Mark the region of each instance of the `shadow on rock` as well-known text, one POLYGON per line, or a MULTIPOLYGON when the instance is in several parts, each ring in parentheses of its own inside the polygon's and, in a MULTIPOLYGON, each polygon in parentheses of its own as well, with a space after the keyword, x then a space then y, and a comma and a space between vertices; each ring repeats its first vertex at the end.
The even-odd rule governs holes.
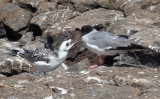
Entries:
POLYGON ((33 12, 33 13, 37 11, 37 8, 34 7, 33 8, 31 4, 19 3, 19 5, 20 7, 29 11, 33 12))
POLYGON ((42 36, 42 31, 40 27, 38 25, 34 24, 31 24, 30 23, 29 28, 27 32, 33 32, 33 36, 35 37, 36 36, 42 36))
POLYGON ((122 53, 124 54, 116 57, 116 61, 112 63, 114 63, 114 65, 119 65, 120 67, 120 63, 122 66, 122 64, 126 66, 128 65, 128 67, 131 66, 135 67, 136 66, 140 66, 140 67, 144 66, 153 67, 159 67, 160 65, 160 60, 159 62, 160 54, 152 50, 148 50, 150 49, 146 50, 144 48, 144 50, 132 52, 130 52, 122 53))
POLYGON ((54 41, 51 35, 47 34, 46 37, 44 44, 44 47, 48 49, 53 50, 53 45, 54 41))
POLYGON ((6 31, 6 35, 8 39, 8 40, 13 41, 17 41, 23 36, 20 34, 16 31, 15 31, 6 25, 4 24, 5 29, 6 31))
POLYGON ((20 73, 27 72, 26 70, 16 71, 18 70, 12 69, 11 68, 10 72, 0 72, 0 74, 2 74, 8 77, 9 77, 20 74, 20 73))

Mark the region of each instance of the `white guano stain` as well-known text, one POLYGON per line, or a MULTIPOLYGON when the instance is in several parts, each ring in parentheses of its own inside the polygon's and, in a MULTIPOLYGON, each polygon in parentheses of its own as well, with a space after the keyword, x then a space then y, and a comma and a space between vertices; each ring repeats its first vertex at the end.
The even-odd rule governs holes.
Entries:
POLYGON ((59 15, 59 12, 56 12, 52 17, 52 21, 54 22, 58 19, 59 15))
POLYGON ((50 96, 48 96, 42 99, 54 99, 52 95, 50 96))
POLYGON ((158 46, 152 46, 151 43, 148 47, 157 51, 158 51, 158 46))
POLYGON ((90 73, 90 71, 84 70, 80 72, 81 74, 85 75, 90 73))
POLYGON ((26 84, 31 83, 27 80, 20 80, 17 82, 18 83, 13 86, 16 88, 21 88, 25 86, 22 84, 26 84))
POLYGON ((67 71, 68 67, 66 64, 62 63, 62 67, 63 67, 65 71, 66 69, 67 71))
POLYGON ((70 12, 68 10, 64 12, 61 17, 61 22, 65 22, 67 18, 67 12, 70 12))
POLYGON ((154 10, 156 7, 157 6, 150 6, 150 10, 154 10))
POLYGON ((42 25, 43 21, 47 18, 47 15, 51 12, 49 11, 45 13, 45 16, 43 16, 41 21, 38 22, 39 25, 42 25))
POLYGON ((139 78, 140 79, 137 78, 133 78, 133 81, 137 83, 139 82, 146 83, 150 83, 152 82, 147 79, 139 78))
POLYGON ((61 91, 60 94, 67 94, 68 92, 68 90, 66 89, 55 86, 51 86, 50 88, 56 88, 61 91))
POLYGON ((10 62, 11 62, 12 67, 14 63, 13 64, 13 59, 9 58, 5 59, 10 62))
POLYGON ((88 77, 85 79, 85 83, 86 81, 87 83, 91 80, 95 80, 99 82, 97 83, 100 83, 104 81, 97 77, 88 77))
POLYGON ((53 77, 51 76, 43 78, 42 78, 36 81, 38 82, 43 81, 47 82, 52 81, 54 81, 53 77))
POLYGON ((5 65, 5 61, 3 60, 4 61, 0 62, 0 66, 4 66, 5 65))

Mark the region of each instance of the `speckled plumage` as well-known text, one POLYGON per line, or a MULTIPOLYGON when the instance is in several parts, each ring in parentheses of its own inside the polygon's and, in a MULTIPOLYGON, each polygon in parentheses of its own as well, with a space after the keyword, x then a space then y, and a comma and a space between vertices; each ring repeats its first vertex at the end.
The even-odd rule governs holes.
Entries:
POLYGON ((65 60, 67 56, 68 52, 74 44, 75 43, 71 44, 71 38, 70 40, 64 41, 60 46, 59 50, 53 51, 49 49, 44 49, 46 48, 42 49, 30 50, 24 49, 19 51, 17 50, 12 50, 12 55, 17 55, 22 57, 23 58, 29 63, 33 66, 34 66, 37 71, 42 72, 47 72, 52 71, 59 67, 61 63, 63 63, 65 60))
POLYGON ((58 58, 58 51, 52 51, 49 49, 38 49, 31 51, 33 50, 30 50, 24 49, 24 53, 19 53, 20 56, 26 59, 31 62, 42 61, 50 62, 48 61, 50 61, 49 57, 53 57, 58 58))

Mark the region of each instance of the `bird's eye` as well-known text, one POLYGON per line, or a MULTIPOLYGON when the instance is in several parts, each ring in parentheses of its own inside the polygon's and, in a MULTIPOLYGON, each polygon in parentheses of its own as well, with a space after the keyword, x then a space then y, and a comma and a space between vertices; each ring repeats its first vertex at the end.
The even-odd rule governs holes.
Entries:
POLYGON ((69 43, 66 43, 66 46, 69 46, 69 43))
POLYGON ((86 28, 83 28, 84 31, 86 31, 86 28))

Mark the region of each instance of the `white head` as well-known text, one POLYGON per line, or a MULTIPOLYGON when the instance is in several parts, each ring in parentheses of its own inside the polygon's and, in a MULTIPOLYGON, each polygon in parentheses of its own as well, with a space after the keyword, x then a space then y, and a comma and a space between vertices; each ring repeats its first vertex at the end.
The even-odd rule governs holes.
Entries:
POLYGON ((71 39, 68 40, 63 42, 60 46, 59 50, 62 51, 69 51, 75 43, 71 43, 71 39))

